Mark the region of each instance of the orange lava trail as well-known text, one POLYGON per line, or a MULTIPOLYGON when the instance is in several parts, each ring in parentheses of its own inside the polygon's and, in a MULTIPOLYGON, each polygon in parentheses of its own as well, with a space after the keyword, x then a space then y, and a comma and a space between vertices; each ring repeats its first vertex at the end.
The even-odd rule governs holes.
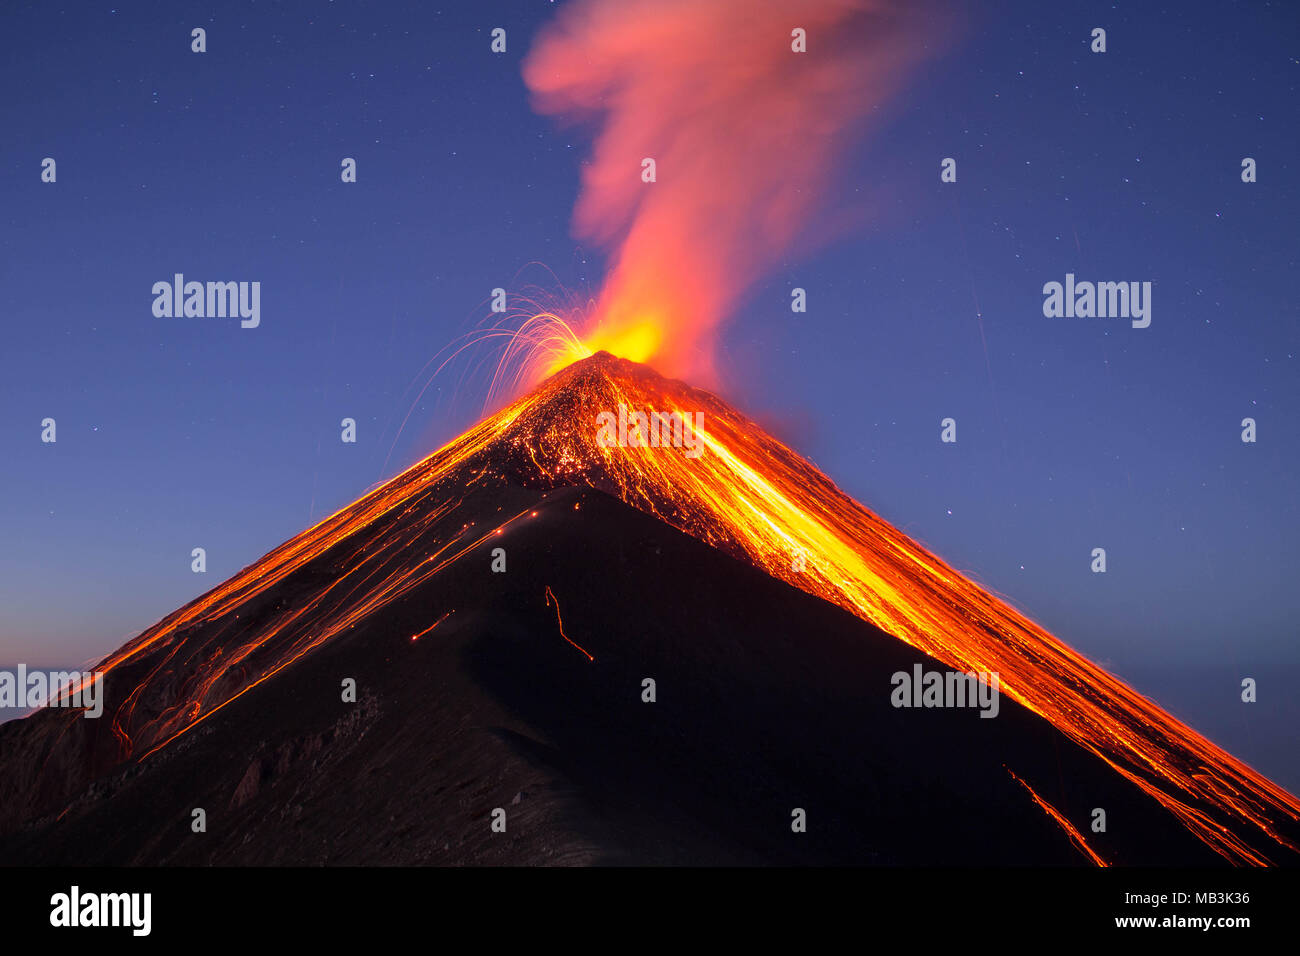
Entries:
POLYGON ((415 642, 420 638, 429 633, 449 617, 455 611, 448 611, 440 617, 431 625, 427 628, 411 636, 410 641, 415 642))
POLYGON ((570 639, 564 631, 563 624, 557 599, 548 585, 545 593, 547 606, 551 606, 553 601, 556 611, 557 621, 561 635, 566 641, 585 655, 589 660, 594 662, 594 657, 587 651, 575 642, 570 639))
POLYGON ((1028 791, 1035 802, 1062 828, 1073 843, 1098 867, 1105 867, 1109 865, 1101 856, 1091 849, 1080 831, 1072 824, 1054 807, 1038 795, 1032 787, 1008 768, 1008 773, 1028 791))

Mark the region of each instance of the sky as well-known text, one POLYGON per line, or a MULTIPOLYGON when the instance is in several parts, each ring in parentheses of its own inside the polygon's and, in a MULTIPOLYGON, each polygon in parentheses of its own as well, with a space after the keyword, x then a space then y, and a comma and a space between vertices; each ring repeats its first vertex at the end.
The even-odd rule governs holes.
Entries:
MULTIPOLYGON (((1300 10, 1286 3, 1050 4, 993 1, 935 15, 946 41, 883 102, 825 190, 833 206, 862 213, 851 231, 826 225, 826 241, 794 244, 748 288, 719 327, 716 389, 814 462, 849 494, 1294 793, 1300 786, 1293 736, 1300 723, 1300 588, 1300 480, 1297 136, 1300 10), (1151 281, 1151 323, 1043 316, 1043 286, 1070 273, 1083 281, 1151 281), (808 312, 791 313, 791 288, 807 289, 808 312), (1240 701, 1242 677, 1258 680, 1258 702, 1240 701), (957 182, 940 182, 942 158, 957 159, 957 182), (1107 30, 1107 52, 1090 52, 1092 28, 1107 30), (943 418, 956 419, 957 442, 939 441, 943 418), (1242 158, 1257 160, 1257 182, 1241 182, 1242 158), (1244 417, 1257 420, 1257 442, 1241 441, 1244 417), (1096 547, 1106 548, 1106 573, 1090 570, 1096 547)), ((0 15, 3 147, 0 151, 0 666, 64 667, 95 659, 462 431, 483 413, 488 380, 471 361, 430 380, 432 359, 486 317, 493 287, 595 297, 608 267, 607 251, 578 237, 572 219, 593 131, 537 113, 521 69, 534 38, 563 3, 173 4, 7 3, 0 15), (260 326, 243 329, 237 319, 154 316, 152 286, 181 272, 189 279, 261 282, 260 326), (357 421, 356 444, 339 441, 343 417, 357 421), (340 182, 342 158, 356 158, 357 182, 340 182), (490 52, 492 28, 507 30, 506 53, 490 52), (191 572, 192 548, 206 549, 207 573, 191 572), (206 29, 207 52, 191 52, 192 28, 206 29), (57 442, 40 441, 44 418, 56 419, 57 442), (56 159, 56 182, 41 182, 43 158, 56 159)))

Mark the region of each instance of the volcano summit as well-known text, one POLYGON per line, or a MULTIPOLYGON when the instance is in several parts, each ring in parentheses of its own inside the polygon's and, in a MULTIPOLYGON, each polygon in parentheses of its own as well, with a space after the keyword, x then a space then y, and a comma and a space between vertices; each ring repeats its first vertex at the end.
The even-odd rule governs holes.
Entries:
POLYGON ((282 864, 289 863, 1296 863, 1300 858, 1300 802, 974 584, 849 497, 809 463, 715 396, 602 352, 568 367, 436 452, 148 629, 102 662, 104 719, 49 709, 0 727, 0 857, 17 862, 282 864), (996 720, 963 709, 893 708, 891 674, 919 669, 996 675, 1003 698, 996 720), (692 421, 703 452, 599 441, 597 416, 625 406, 692 421), (202 833, 189 825, 200 808, 208 824, 202 833))

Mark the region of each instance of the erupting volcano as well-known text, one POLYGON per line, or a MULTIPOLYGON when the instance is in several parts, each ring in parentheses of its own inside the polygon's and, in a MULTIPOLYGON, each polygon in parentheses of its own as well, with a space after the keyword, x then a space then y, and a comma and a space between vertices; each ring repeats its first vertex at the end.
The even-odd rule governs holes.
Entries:
POLYGON ((572 364, 387 483, 297 536, 106 658, 106 717, 97 721, 52 708, 0 728, 0 849, 19 859, 95 856, 110 862, 529 861, 599 859, 643 861, 964 862, 969 846, 999 862, 1295 862, 1300 856, 1300 802, 954 570, 848 496, 816 468, 714 395, 602 352, 572 364), (891 710, 888 674, 917 662, 998 676, 1007 701, 996 721, 964 713, 891 710), (124 835, 101 847, 106 824, 128 831, 144 808, 184 816, 196 805, 226 819, 206 845, 124 835), (601 438, 601 417, 640 413, 663 441, 601 438), (510 841, 493 842, 486 815, 493 807, 518 808, 510 841), (272 836, 278 856, 250 837, 271 815, 303 833, 272 836), (810 808, 809 839, 788 846, 790 807, 810 808), (1111 826, 1099 835, 1087 827, 1092 807, 1106 807, 1111 826), (355 701, 339 701, 340 680, 357 684, 355 701), (657 682, 657 701, 641 698, 643 678, 657 682))

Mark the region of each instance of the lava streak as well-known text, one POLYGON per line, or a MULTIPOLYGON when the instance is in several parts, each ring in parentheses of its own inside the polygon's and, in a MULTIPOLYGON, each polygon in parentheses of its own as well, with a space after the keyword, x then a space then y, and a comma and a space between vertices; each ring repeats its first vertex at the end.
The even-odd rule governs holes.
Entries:
POLYGON ((1038 795, 1031 786, 1009 769, 1008 774, 1026 789, 1036 804, 1041 807, 1053 821, 1057 823, 1075 845, 1082 852, 1098 867, 1105 867, 1110 865, 1090 847, 1081 832, 1063 815, 1053 806, 1038 795))
POLYGON ((545 592, 546 602, 548 607, 553 605, 555 608, 558 628, 561 636, 565 641, 585 655, 589 661, 594 661, 594 657, 585 649, 568 637, 564 630, 559 604, 558 600, 549 586, 547 586, 545 592))

